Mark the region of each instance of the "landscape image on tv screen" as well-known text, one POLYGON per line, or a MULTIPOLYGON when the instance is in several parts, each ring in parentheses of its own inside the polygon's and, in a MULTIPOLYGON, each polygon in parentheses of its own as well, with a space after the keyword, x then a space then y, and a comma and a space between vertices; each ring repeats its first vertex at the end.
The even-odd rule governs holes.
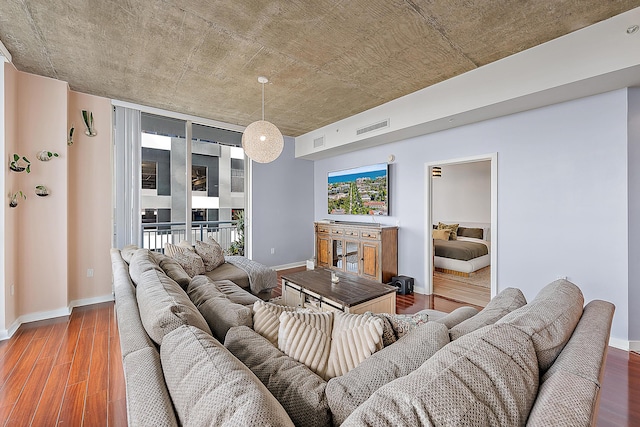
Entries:
POLYGON ((373 165, 328 173, 328 213, 345 215, 349 214, 360 215, 388 215, 388 171, 386 162, 373 165))

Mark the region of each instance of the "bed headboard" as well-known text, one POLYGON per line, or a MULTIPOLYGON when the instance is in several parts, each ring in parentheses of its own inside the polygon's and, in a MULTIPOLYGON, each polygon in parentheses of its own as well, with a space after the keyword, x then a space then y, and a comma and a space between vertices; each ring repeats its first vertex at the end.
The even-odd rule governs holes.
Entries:
POLYGON ((481 228, 483 231, 483 239, 491 242, 491 224, 484 222, 473 222, 459 221, 447 220, 445 221, 435 221, 435 225, 440 222, 447 224, 459 224, 459 226, 467 228, 481 228))

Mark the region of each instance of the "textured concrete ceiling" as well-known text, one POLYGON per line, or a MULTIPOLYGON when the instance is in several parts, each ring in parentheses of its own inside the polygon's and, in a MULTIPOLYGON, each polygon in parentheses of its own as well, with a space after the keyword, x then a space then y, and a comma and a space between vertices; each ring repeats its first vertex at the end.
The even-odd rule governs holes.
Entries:
POLYGON ((256 77, 263 75, 271 79, 265 90, 267 119, 277 125, 285 135, 296 136, 600 21, 639 6, 640 0, 312 0, 0 0, 0 36, 19 70, 67 81, 73 90, 194 115, 245 126, 261 117, 261 89, 256 77))

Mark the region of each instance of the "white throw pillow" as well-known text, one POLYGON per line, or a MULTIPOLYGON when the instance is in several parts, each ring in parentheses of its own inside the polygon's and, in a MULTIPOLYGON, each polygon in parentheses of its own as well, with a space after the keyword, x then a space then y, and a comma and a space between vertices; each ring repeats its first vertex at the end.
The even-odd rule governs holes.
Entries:
POLYGON ((380 318, 356 314, 349 314, 335 311, 333 327, 331 335, 331 346, 326 377, 331 378, 345 374, 377 351, 383 348, 383 334, 384 322, 380 318))
POLYGON ((280 325, 278 333, 278 345, 279 349, 293 359, 305 365, 321 377, 325 377, 331 345, 331 337, 333 317, 333 312, 313 313, 304 313, 283 311, 280 316, 280 325))
POLYGON ((292 312, 297 310, 297 307, 286 306, 265 302, 261 300, 254 302, 253 309, 253 329, 258 333, 270 341, 274 346, 278 346, 278 332, 280 324, 280 320, 279 319, 282 312, 287 311, 292 312))

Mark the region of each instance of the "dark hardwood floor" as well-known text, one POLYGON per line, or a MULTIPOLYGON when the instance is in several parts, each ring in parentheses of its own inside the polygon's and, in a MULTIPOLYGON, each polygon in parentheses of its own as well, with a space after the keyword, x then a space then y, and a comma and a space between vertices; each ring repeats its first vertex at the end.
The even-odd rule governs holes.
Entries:
MULTIPOLYGON (((118 332, 113 302, 75 308, 71 316, 22 325, 10 340, 0 341, 0 426, 126 426, 125 389, 118 332)), ((640 355, 609 347, 601 395, 597 427, 620 426, 640 426, 640 355)), ((426 307, 448 312, 464 304, 436 296, 415 294, 403 296, 397 295, 397 313, 414 313, 426 307)))

